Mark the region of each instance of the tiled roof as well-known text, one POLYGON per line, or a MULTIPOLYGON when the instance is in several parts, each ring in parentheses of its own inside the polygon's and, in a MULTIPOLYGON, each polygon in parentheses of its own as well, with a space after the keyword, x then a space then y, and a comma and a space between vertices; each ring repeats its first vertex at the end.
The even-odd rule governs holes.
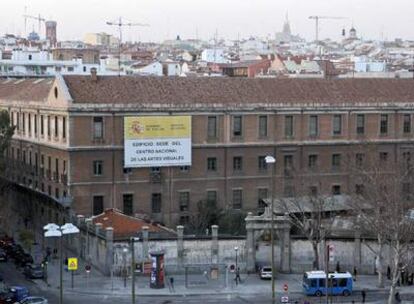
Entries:
POLYGON ((144 226, 147 226, 149 232, 171 232, 166 228, 156 224, 149 223, 141 219, 126 215, 115 209, 107 209, 101 214, 93 217, 92 220, 94 224, 101 223, 103 229, 111 226, 114 230, 114 238, 118 238, 135 236, 137 233, 141 231, 144 226))
POLYGON ((52 78, 0 78, 0 100, 17 101, 45 101, 47 98, 52 86, 54 79, 52 78))
POLYGON ((75 103, 144 104, 167 104, 171 105, 208 104, 220 104, 239 105, 243 104, 300 103, 344 103, 348 104, 374 102, 378 103, 401 102, 414 102, 414 80, 407 79, 281 79, 267 78, 263 79, 199 77, 195 78, 175 77, 134 77, 98 76, 98 81, 93 81, 90 76, 63 76, 75 103))

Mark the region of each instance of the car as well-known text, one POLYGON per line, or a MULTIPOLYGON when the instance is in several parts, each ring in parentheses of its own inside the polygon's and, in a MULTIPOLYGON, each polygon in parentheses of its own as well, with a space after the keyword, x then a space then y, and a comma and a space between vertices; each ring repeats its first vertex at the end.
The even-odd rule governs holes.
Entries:
POLYGON ((6 291, 1 294, 0 295, 0 303, 3 304, 9 304, 17 302, 22 300, 29 296, 29 292, 27 288, 23 286, 13 286, 9 288, 6 291))
POLYGON ((4 250, 0 249, 0 262, 7 262, 7 258, 8 260, 6 252, 4 250))
POLYGON ((30 254, 24 253, 25 252, 21 252, 14 257, 16 266, 23 267, 24 267, 28 264, 32 264, 33 263, 33 259, 30 254))
POLYGON ((263 279, 271 279, 272 277, 272 267, 270 266, 265 266, 261 268, 260 273, 260 278, 263 279))
POLYGON ((24 274, 26 278, 35 279, 42 279, 44 276, 44 269, 41 265, 37 264, 27 264, 24 269, 23 274, 24 274))
POLYGON ((19 302, 17 303, 24 304, 48 304, 48 300, 46 298, 37 296, 29 296, 31 297, 27 297, 19 302))

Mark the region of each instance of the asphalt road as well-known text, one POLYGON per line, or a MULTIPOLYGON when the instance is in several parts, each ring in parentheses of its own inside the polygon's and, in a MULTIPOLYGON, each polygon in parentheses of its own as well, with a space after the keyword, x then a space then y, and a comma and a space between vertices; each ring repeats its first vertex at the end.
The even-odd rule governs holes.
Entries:
MULTIPOLYGON (((137 296, 136 304, 179 304, 183 303, 190 304, 215 304, 219 303, 240 304, 270 304, 271 302, 269 295, 236 296, 232 296, 216 294, 207 296, 186 296, 188 297, 179 296, 145 297, 137 296)), ((37 295, 42 296, 48 299, 50 304, 58 304, 58 290, 54 290, 42 291, 35 282, 25 279, 20 270, 15 268, 14 263, 0 263, 0 272, 8 285, 23 285, 27 287, 32 295, 37 295)), ((102 303, 131 303, 131 298, 127 295, 123 296, 93 295, 71 293, 70 291, 64 295, 64 304, 76 304, 91 303, 95 304, 102 303)), ((332 303, 351 303, 353 300, 356 303, 361 303, 361 297, 360 293, 355 293, 349 297, 333 297, 332 303)), ((374 302, 385 301, 387 297, 386 293, 372 292, 368 292, 366 302, 374 302)), ((303 303, 304 298, 302 294, 290 294, 289 299, 291 303, 298 301, 298 303, 303 303)), ((320 298, 311 297, 307 299, 311 304, 326 303, 324 297, 320 298)), ((403 300, 409 300, 414 301, 414 289, 412 295, 403 295, 403 300)), ((279 303, 280 296, 277 296, 277 303, 279 303)))

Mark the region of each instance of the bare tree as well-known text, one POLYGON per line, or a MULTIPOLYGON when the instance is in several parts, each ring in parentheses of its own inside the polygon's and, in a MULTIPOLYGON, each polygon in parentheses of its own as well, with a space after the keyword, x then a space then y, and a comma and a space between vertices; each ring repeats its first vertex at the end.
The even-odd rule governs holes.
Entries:
POLYGON ((314 255, 313 266, 314 269, 320 269, 320 253, 319 251, 320 245, 324 238, 330 233, 334 219, 334 198, 330 196, 317 195, 315 192, 314 194, 299 196, 296 195, 292 197, 279 199, 276 201, 278 212, 286 215, 293 227, 294 227, 307 238, 307 240, 311 243, 314 255))
POLYGON ((391 277, 391 284, 388 303, 393 303, 397 283, 400 277, 401 270, 407 267, 409 262, 408 254, 414 240, 414 217, 410 216, 414 209, 413 196, 411 192, 413 185, 413 169, 411 163, 410 151, 403 152, 402 161, 395 163, 378 153, 376 146, 367 143, 360 147, 355 159, 355 164, 350 166, 352 173, 352 178, 359 183, 359 189, 352 197, 350 203, 356 213, 359 223, 363 229, 376 236, 378 244, 376 249, 371 248, 377 257, 378 286, 384 287, 383 270, 384 260, 383 253, 385 244, 390 247, 393 259, 391 277))

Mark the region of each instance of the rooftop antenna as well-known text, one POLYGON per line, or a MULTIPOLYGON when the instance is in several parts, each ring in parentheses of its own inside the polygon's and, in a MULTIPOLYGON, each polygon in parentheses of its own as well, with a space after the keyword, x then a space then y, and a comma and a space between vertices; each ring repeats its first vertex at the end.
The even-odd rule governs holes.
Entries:
POLYGON ((149 24, 139 23, 123 22, 121 17, 120 16, 118 21, 112 21, 114 22, 107 21, 106 24, 112 26, 117 26, 119 31, 119 35, 118 52, 118 75, 120 78, 121 74, 121 54, 122 34, 122 28, 126 26, 132 27, 133 26, 141 26, 145 27, 150 25, 149 24))

